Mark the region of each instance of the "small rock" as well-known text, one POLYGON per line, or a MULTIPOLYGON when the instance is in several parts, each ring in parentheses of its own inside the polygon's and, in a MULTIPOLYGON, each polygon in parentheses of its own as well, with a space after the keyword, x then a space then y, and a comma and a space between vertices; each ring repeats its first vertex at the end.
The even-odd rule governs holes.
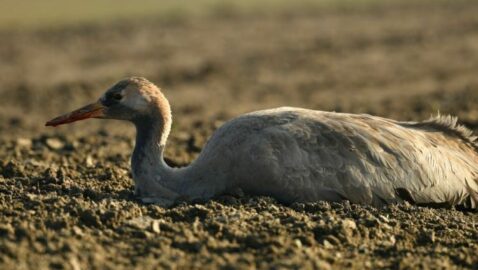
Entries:
POLYGON ((327 240, 323 240, 322 244, 323 244, 326 249, 332 249, 334 246, 327 240))
POLYGON ((274 212, 279 212, 280 210, 278 207, 272 204, 269 206, 269 210, 270 209, 274 212))
POLYGON ((301 243, 300 239, 295 239, 294 241, 294 245, 298 248, 300 248, 298 249, 302 248, 302 241, 301 243))
POLYGON ((92 159, 91 155, 88 155, 86 158, 85 162, 86 166, 90 168, 93 167, 94 167, 93 157, 92 159))
POLYGON ((366 244, 361 244, 363 245, 360 245, 358 249, 359 253, 366 253, 368 252, 368 248, 366 244))
POLYGON ((150 232, 142 230, 134 230, 136 231, 132 231, 131 234, 135 237, 145 239, 151 238, 152 236, 152 234, 150 232))
POLYGON ((77 258, 73 256, 69 258, 69 263, 71 267, 72 270, 81 270, 81 267, 79 262, 77 258))
POLYGON ((75 234, 79 236, 82 236, 83 235, 83 231, 78 226, 74 226, 72 229, 75 234))
POLYGON ((176 138, 180 141, 186 141, 190 138, 190 134, 186 132, 177 132, 175 135, 176 138))
POLYGON ((428 237, 430 241, 430 242, 435 243, 435 233, 436 232, 432 231, 428 234, 428 237))
POLYGON ((198 233, 200 231, 201 225, 201 224, 198 218, 196 216, 196 218, 192 225, 193 230, 191 230, 195 233, 198 233))
POLYGON ((385 216, 383 215, 379 215, 379 218, 382 222, 389 223, 389 219, 385 216))
POLYGON ((32 146, 32 141, 30 139, 24 138, 18 138, 16 141, 16 145, 20 147, 29 148, 32 146))
POLYGON ((346 219, 342 221, 342 228, 346 230, 355 230, 357 227, 355 221, 354 221, 350 219, 346 219))
POLYGON ((389 241, 392 246, 396 244, 396 239, 394 235, 392 235, 391 237, 390 235, 389 241))
POLYGON ((157 234, 159 234, 161 230, 160 229, 160 224, 159 220, 153 220, 151 223, 151 231, 157 234))
POLYGON ((382 224, 381 224, 380 228, 381 228, 386 231, 390 231, 394 229, 389 225, 385 223, 384 223, 382 224))
POLYGON ((32 193, 28 193, 24 195, 29 199, 29 200, 34 201, 37 199, 38 195, 32 193))
POLYGON ((53 150, 58 150, 63 148, 64 147, 64 143, 60 140, 56 138, 47 138, 45 142, 48 147, 53 150))
POLYGON ((329 243, 333 245, 337 245, 337 246, 341 244, 341 242, 338 238, 333 235, 327 235, 324 239, 329 242, 329 243))
POLYGON ((327 262, 322 260, 318 260, 320 261, 316 261, 316 265, 317 269, 321 269, 328 270, 332 269, 331 265, 327 262))
POLYGON ((30 165, 36 167, 44 167, 48 166, 47 164, 41 161, 33 159, 28 159, 26 160, 25 160, 24 164, 26 165, 30 165))
POLYGON ((152 221, 153 221, 151 217, 147 216, 142 216, 127 220, 126 219, 126 224, 137 229, 143 230, 151 226, 152 221))

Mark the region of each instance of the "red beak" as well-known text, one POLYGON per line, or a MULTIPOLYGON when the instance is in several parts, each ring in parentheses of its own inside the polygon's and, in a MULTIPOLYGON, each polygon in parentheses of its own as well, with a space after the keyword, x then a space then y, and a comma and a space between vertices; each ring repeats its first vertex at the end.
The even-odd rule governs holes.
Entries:
POLYGON ((44 126, 56 126, 73 122, 90 118, 101 118, 105 116, 104 112, 106 107, 99 102, 96 102, 83 107, 66 114, 57 117, 47 122, 44 126))

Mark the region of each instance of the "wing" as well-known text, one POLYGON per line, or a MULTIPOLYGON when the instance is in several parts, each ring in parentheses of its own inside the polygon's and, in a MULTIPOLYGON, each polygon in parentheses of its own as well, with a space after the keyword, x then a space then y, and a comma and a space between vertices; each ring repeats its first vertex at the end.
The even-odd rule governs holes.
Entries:
POLYGON ((284 202, 325 200, 332 201, 348 200, 352 202, 378 205, 405 200, 420 204, 469 204, 472 208, 478 205, 478 156, 476 150, 461 137, 422 123, 404 123, 373 116, 324 112, 291 108, 280 108, 247 114, 228 122, 213 135, 196 162, 197 167, 214 168, 214 175, 221 175, 220 182, 227 182, 226 186, 239 186, 249 193, 272 196, 284 202))
POLYGON ((377 205, 404 200, 420 204, 448 204, 452 205, 469 203, 472 207, 476 207, 478 190, 478 161, 475 149, 458 138, 431 128, 365 115, 344 114, 306 111, 299 113, 299 117, 283 125, 269 128, 267 141, 275 152, 277 170, 282 174, 280 183, 291 195, 290 200, 308 200, 338 198, 344 198, 356 203, 364 203, 377 205))

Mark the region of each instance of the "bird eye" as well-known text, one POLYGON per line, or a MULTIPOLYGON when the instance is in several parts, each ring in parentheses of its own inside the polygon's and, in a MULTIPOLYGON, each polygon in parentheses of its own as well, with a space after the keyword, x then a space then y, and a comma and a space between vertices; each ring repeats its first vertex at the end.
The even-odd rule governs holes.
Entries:
POLYGON ((122 99, 122 95, 120 93, 116 93, 112 95, 112 98, 116 100, 121 100, 122 99))

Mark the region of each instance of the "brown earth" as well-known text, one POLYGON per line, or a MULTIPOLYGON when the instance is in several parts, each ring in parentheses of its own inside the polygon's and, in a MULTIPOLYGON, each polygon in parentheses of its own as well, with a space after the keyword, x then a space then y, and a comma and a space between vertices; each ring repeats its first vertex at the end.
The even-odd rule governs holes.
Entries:
POLYGON ((33 269, 210 268, 365 268, 478 269, 478 213, 446 209, 434 209, 403 205, 394 205, 381 209, 361 205, 319 203, 282 205, 269 198, 260 198, 224 196, 212 201, 198 204, 180 204, 170 209, 140 203, 134 198, 129 170, 129 158, 133 143, 133 130, 127 123, 93 120, 53 129, 43 127, 44 122, 54 116, 96 99, 106 88, 122 77, 133 75, 144 76, 162 86, 173 107, 175 122, 166 153, 170 163, 181 166, 189 163, 196 157, 205 141, 222 122, 244 112, 283 105, 359 113, 368 113, 404 120, 423 119, 438 112, 455 114, 471 128, 478 129, 478 1, 460 1, 429 5, 411 2, 350 9, 294 10, 277 14, 226 14, 205 19, 157 20, 153 19, 32 31, 0 31, 0 199, 0 269, 33 269))

